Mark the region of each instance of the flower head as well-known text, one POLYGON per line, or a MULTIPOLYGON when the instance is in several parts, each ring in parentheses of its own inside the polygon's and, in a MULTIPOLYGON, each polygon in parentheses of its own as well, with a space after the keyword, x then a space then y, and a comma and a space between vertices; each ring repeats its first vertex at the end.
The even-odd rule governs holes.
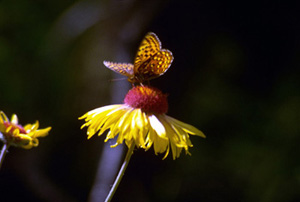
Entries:
POLYGON ((43 129, 38 129, 39 125, 39 122, 37 121, 33 124, 28 124, 23 127, 23 126, 18 124, 18 119, 16 114, 13 114, 11 120, 9 120, 2 110, 1 112, 0 110, 0 139, 7 144, 11 146, 20 147, 24 148, 25 149, 30 149, 33 147, 37 147, 39 143, 38 138, 39 137, 44 137, 48 135, 48 133, 51 129, 51 127, 50 127, 43 129))
POLYGON ((115 145, 111 145, 114 147, 125 142, 128 147, 133 143, 139 148, 143 148, 147 151, 153 145, 155 154, 166 152, 164 158, 168 156, 171 147, 173 159, 178 158, 182 150, 185 149, 186 153, 189 155, 188 148, 193 146, 189 138, 189 134, 204 137, 206 136, 201 131, 194 127, 166 115, 168 107, 166 96, 159 90, 155 88, 144 86, 137 86, 130 90, 127 94, 124 100, 124 104, 111 105, 98 108, 88 112, 78 119, 85 119, 86 123, 80 128, 88 127, 87 130, 88 139, 92 137, 96 132, 100 137, 105 131, 109 130, 106 137, 105 142, 118 136, 115 145))

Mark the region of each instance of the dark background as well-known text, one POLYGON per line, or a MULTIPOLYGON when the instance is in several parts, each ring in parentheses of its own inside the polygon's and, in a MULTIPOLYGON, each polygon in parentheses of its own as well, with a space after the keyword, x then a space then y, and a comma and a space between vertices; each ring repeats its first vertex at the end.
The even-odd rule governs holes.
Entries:
POLYGON ((126 81, 110 81, 117 76, 102 64, 103 60, 132 62, 139 43, 148 30, 155 32, 162 41, 162 46, 172 51, 175 58, 171 67, 166 74, 150 82, 169 95, 169 115, 199 128, 206 134, 207 138, 191 137, 194 147, 190 149, 192 156, 186 156, 183 152, 180 158, 173 161, 170 155, 166 160, 161 160, 162 156, 155 156, 153 151, 136 150, 113 201, 230 201, 293 202, 300 201, 300 165, 299 160, 300 98, 299 61, 300 51, 300 8, 297 4, 284 1, 181 1, 177 0, 163 1, 156 0, 74 1, 64 1, 2 0, 0 4, 0 108, 10 118, 13 113, 17 114, 22 125, 40 120, 41 128, 53 126, 49 136, 40 140, 39 147, 28 150, 10 148, 0 172, 0 201, 87 201, 96 175, 97 165, 102 150, 104 137, 95 137, 88 141, 84 130, 79 130, 82 122, 76 119, 86 112, 97 107, 121 102, 126 90, 126 81))

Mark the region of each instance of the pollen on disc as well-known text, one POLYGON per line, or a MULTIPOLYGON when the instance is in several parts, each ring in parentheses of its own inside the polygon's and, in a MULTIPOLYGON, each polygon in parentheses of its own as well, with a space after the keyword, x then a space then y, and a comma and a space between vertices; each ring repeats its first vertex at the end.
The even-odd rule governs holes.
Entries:
POLYGON ((145 112, 152 113, 163 114, 167 112, 168 108, 167 96, 164 94, 159 90, 155 88, 146 86, 137 86, 130 90, 127 94, 124 100, 124 103, 134 108, 139 108, 143 110, 145 112))

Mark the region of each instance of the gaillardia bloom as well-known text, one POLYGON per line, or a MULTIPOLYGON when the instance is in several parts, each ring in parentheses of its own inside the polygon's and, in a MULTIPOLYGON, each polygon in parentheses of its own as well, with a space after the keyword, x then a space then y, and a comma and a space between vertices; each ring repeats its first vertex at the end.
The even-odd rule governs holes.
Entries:
POLYGON ((133 143, 139 148, 143 148, 147 151, 153 145, 155 154, 166 152, 164 158, 168 156, 171 147, 173 159, 179 158, 182 149, 185 149, 186 153, 189 155, 188 148, 193 146, 189 138, 189 134, 204 137, 206 136, 201 131, 194 127, 166 115, 168 108, 167 98, 161 91, 153 87, 141 86, 137 86, 130 90, 127 94, 124 100, 124 104, 118 104, 101 107, 88 112, 78 119, 85 119, 86 123, 80 128, 88 127, 87 130, 88 139, 92 137, 96 132, 100 136, 107 130, 109 130, 106 137, 105 142, 116 137, 118 135, 115 145, 111 145, 114 147, 125 142, 129 148, 133 143))
POLYGON ((37 121, 33 124, 28 124, 24 126, 24 127, 18 124, 18 119, 16 114, 13 114, 11 120, 9 120, 2 110, 1 112, 0 110, 0 138, 3 142, 9 146, 21 147, 22 148, 26 149, 30 149, 33 147, 37 147, 39 143, 38 138, 39 137, 44 137, 48 135, 48 133, 51 129, 51 127, 48 127, 44 129, 38 129, 39 125, 39 122, 37 121))

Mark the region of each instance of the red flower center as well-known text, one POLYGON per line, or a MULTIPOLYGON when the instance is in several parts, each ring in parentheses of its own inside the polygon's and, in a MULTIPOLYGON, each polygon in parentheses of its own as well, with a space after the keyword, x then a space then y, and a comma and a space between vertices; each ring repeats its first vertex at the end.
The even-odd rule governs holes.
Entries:
POLYGON ((168 108, 167 96, 164 94, 159 90, 155 88, 146 86, 137 86, 130 90, 129 91, 125 97, 124 102, 126 104, 134 108, 138 108, 142 109, 142 111, 149 113, 153 113, 162 114, 167 112, 168 108))
POLYGON ((21 126, 19 125, 13 124, 9 122, 3 122, 4 126, 7 128, 11 126, 11 129, 9 131, 11 134, 15 129, 19 129, 19 132, 22 134, 27 134, 26 130, 21 126))

